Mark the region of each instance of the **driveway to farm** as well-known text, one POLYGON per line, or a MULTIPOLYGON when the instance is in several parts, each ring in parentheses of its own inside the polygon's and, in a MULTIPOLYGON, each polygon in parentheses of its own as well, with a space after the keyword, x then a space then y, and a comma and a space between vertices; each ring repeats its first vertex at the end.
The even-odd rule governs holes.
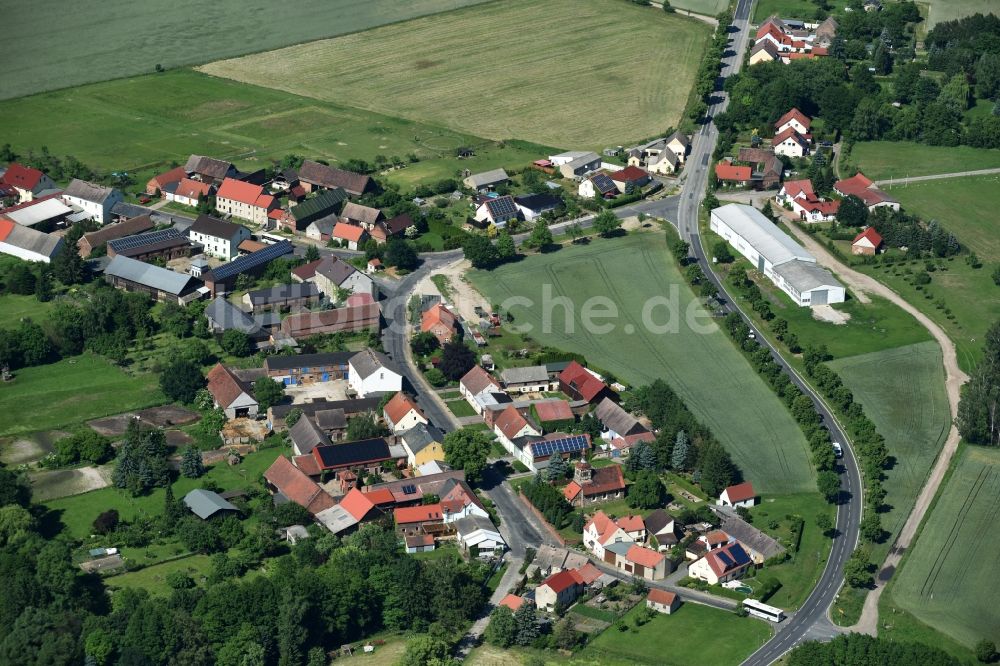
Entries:
MULTIPOLYGON (((969 379, 958 365, 955 345, 942 329, 928 317, 891 289, 873 278, 850 268, 831 255, 820 243, 794 225, 787 225, 790 230, 817 259, 820 264, 828 268, 853 290, 871 293, 887 299, 909 313, 932 334, 942 350, 946 379, 945 386, 952 418, 952 424, 947 439, 927 480, 913 508, 880 569, 876 578, 876 589, 867 595, 860 621, 850 629, 858 632, 876 636, 878 621, 878 603, 882 592, 898 566, 903 555, 909 547, 947 471, 960 439, 957 427, 954 423, 957 412, 961 386, 969 379)), ((1000 168, 985 171, 1000 172, 1000 168)), ((932 179, 936 177, 919 177, 923 179, 932 179)), ((967 172, 973 175, 980 172, 967 172)))
POLYGON ((1000 168, 990 168, 986 169, 974 170, 967 171, 901 178, 875 181, 875 184, 879 186, 888 185, 903 185, 913 183, 943 179, 990 175, 1000 173, 1000 168))

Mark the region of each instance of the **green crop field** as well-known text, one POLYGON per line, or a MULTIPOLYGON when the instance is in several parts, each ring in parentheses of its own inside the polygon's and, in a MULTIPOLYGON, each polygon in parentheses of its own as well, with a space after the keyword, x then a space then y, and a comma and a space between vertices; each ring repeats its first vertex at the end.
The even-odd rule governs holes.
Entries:
MULTIPOLYGON (((753 17, 754 21, 758 23, 775 14, 783 18, 811 19, 816 16, 817 4, 809 0, 758 0, 755 5, 753 17)), ((827 3, 834 8, 840 8, 847 4, 846 0, 834 0, 827 3)))
POLYGON ((940 348, 934 341, 836 360, 830 364, 838 373, 884 437, 894 464, 886 473, 885 488, 887 492, 886 504, 892 509, 882 516, 882 526, 893 535, 877 549, 876 561, 882 556, 905 521, 923 485, 950 427, 950 412, 944 389, 944 373, 940 348))
MULTIPOLYGON (((930 175, 1000 167, 1000 149, 983 149, 966 146, 945 147, 906 142, 873 141, 856 143, 848 159, 849 163, 874 180, 930 175)), ((841 175, 846 177, 854 174, 841 163, 841 175)), ((893 195, 897 194, 897 188, 892 188, 893 195)))
POLYGON ((893 587, 893 597, 898 604, 922 621, 970 647, 983 638, 1000 643, 1000 610, 996 604, 992 566, 1000 549, 1000 534, 996 529, 1000 514, 1000 450, 968 446, 961 451, 955 468, 900 572, 893 587))
MULTIPOLYGON (((652 664, 675 666, 688 665, 694 662, 717 665, 738 664, 767 640, 772 632, 765 622, 749 618, 741 618, 732 613, 687 602, 671 615, 658 614, 634 633, 630 631, 621 632, 612 627, 603 632, 580 653, 580 663, 588 663, 588 658, 598 657, 598 663, 606 663, 601 659, 612 659, 617 663, 652 664), (697 659, 693 659, 693 650, 697 651, 697 659)), ((629 627, 634 627, 633 620, 638 613, 646 609, 642 603, 623 617, 629 627)))
POLYGON ((672 0, 670 4, 675 9, 685 10, 711 16, 715 16, 729 7, 729 0, 672 0))
POLYGON ((654 135, 679 122, 710 30, 706 24, 690 18, 625 3, 609 3, 605 0, 508 0, 373 29, 366 32, 213 63, 200 67, 207 73, 442 126, 493 139, 516 138, 574 149, 603 147, 654 135))
POLYGON ((713 321, 709 320, 667 253, 665 233, 641 233, 618 239, 597 239, 587 246, 570 246, 550 254, 532 256, 489 272, 473 271, 469 278, 491 303, 497 303, 514 315, 514 326, 530 325, 529 335, 540 343, 585 355, 590 363, 638 386, 662 377, 684 398, 694 413, 713 430, 748 478, 765 493, 792 493, 815 490, 803 435, 787 410, 713 321), (582 316, 592 307, 604 312, 610 304, 621 316, 593 321, 605 329, 584 330, 582 316), (665 328, 667 332, 655 332, 644 324, 643 308, 650 305, 650 321, 665 328), (529 307, 510 299, 516 296, 533 300, 529 307), (664 299, 673 310, 668 310, 653 299, 664 299), (551 312, 547 326, 542 323, 546 308, 551 312), (568 318, 564 302, 568 301, 574 312, 568 318))
POLYGON ((16 370, 14 382, 0 384, 0 436, 30 432, 77 424, 83 421, 168 402, 159 389, 156 375, 150 374, 130 375, 98 356, 86 354, 52 364, 16 370))
POLYGON ((150 176, 174 162, 182 164, 192 152, 227 159, 247 170, 261 168, 291 152, 336 163, 353 157, 373 161, 377 154, 404 157, 413 153, 421 160, 387 176, 410 186, 415 180, 453 177, 463 169, 484 170, 501 166, 519 166, 548 153, 546 149, 512 141, 500 146, 469 135, 210 76, 189 70, 174 71, 101 83, 0 102, 0 116, 6 120, 0 128, 0 143, 10 143, 18 152, 37 151, 44 145, 56 155, 70 154, 100 171, 129 171, 142 186, 150 176), (452 155, 455 148, 465 145, 476 147, 475 157, 459 160, 452 155))
POLYGON ((992 13, 1000 15, 1000 8, 996 0, 929 0, 928 28, 938 23, 972 15, 976 13, 992 13))
POLYGON ((168 69, 355 32, 388 23, 471 5, 486 0, 412 0, 402 3, 391 0, 308 0, 296 3, 293 9, 281 3, 257 1, 221 0, 208 5, 190 0, 172 3, 169 8, 153 3, 124 0, 86 1, 74 4, 71 12, 60 0, 39 0, 28 3, 7 4, 4 8, 5 46, 4 66, 0 72, 0 98, 11 98, 43 91, 149 72, 158 64, 168 69))

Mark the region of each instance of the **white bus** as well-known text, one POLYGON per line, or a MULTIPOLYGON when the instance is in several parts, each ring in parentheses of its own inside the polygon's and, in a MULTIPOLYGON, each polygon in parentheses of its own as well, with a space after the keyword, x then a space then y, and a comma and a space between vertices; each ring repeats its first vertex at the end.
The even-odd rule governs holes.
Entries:
POLYGON ((267 232, 263 232, 259 234, 259 242, 269 245, 275 244, 279 242, 284 240, 288 240, 287 238, 281 235, 274 233, 267 232))
POLYGON ((785 617, 782 609, 777 608, 752 599, 745 599, 742 603, 743 607, 750 615, 777 623, 781 622, 785 617))

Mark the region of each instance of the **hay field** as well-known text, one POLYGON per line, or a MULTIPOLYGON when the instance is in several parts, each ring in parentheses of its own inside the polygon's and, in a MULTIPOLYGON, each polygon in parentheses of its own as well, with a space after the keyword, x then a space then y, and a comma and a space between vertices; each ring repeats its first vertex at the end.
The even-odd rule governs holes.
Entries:
POLYGON ((714 322, 709 321, 667 251, 665 234, 648 232, 617 239, 598 239, 586 246, 567 246, 551 254, 533 255, 490 271, 471 271, 468 277, 490 303, 496 303, 514 315, 515 326, 531 325, 528 335, 543 344, 585 355, 589 363, 637 386, 660 378, 665 379, 728 449, 748 480, 765 493, 798 493, 815 491, 813 470, 807 455, 804 437, 788 411, 714 322), (601 308, 595 296, 611 300, 619 316, 595 321, 608 330, 587 330, 582 320, 588 303, 601 308), (657 306, 649 311, 649 319, 656 324, 677 322, 676 331, 658 332, 646 327, 643 311, 653 298, 675 299, 675 312, 657 306), (513 296, 527 297, 533 304, 504 303, 513 296), (573 311, 565 309, 562 297, 568 298, 573 311), (688 313, 698 313, 693 321, 687 318, 688 313), (705 324, 704 333, 695 329, 705 324))
POLYGON ((983 638, 1000 643, 1000 609, 996 604, 994 567, 1000 546, 1000 535, 996 528, 1000 515, 1000 450, 968 446, 961 451, 957 463, 908 558, 897 575, 892 591, 894 601, 926 624, 970 647, 983 638))
POLYGON ((370 30, 366 32, 213 63, 199 67, 202 72, 445 127, 493 139, 515 138, 568 148, 598 148, 654 135, 679 122, 710 27, 693 19, 649 8, 600 0, 513 0, 483 5, 370 30))
POLYGON ((331 37, 487 1, 478 0, 302 0, 293 4, 260 0, 217 0, 208 4, 194 0, 179 0, 166 4, 128 0, 79 0, 71 4, 58 0, 34 0, 30 2, 0 4, 4 36, 3 66, 0 70, 0 100, 153 71, 157 63, 168 69, 331 37))
POLYGON ((929 4, 929 8, 927 24, 928 29, 939 23, 979 13, 992 13, 1000 15, 1000 4, 995 0, 932 0, 929 4))

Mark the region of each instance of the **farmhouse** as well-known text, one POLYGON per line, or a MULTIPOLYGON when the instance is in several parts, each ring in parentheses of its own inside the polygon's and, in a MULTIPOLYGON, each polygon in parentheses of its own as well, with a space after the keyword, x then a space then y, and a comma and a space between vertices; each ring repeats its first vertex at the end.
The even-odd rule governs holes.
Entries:
POLYGON ((498 228, 504 228, 510 220, 517 220, 519 210, 513 197, 509 195, 488 198, 477 207, 473 219, 481 225, 487 225, 491 224, 498 228))
POLYGON ((294 339, 306 338, 312 335, 343 332, 376 331, 380 328, 381 318, 380 306, 376 303, 370 302, 360 305, 343 307, 330 310, 322 310, 288 315, 281 322, 281 329, 285 334, 294 339))
POLYGON ((812 120, 796 108, 793 108, 782 116, 774 125, 775 133, 779 134, 789 129, 791 129, 804 136, 809 134, 812 120))
POLYGON ((645 433, 649 430, 634 417, 609 398, 605 398, 599 403, 594 411, 594 416, 599 419, 605 428, 601 435, 602 439, 609 440, 645 433))
POLYGON ((62 195, 63 200, 69 205, 80 209, 101 225, 111 221, 111 208, 125 198, 122 192, 116 189, 77 179, 73 179, 62 195))
POLYGON ((275 503, 294 502, 307 509, 310 513, 315 514, 334 506, 334 499, 303 472, 292 464, 290 460, 280 455, 264 473, 264 478, 268 487, 275 496, 275 503))
POLYGON ((146 262, 150 262, 159 259, 166 261, 189 256, 194 248, 187 236, 174 227, 107 241, 107 256, 112 257, 120 255, 146 262))
POLYGON ((624 496, 625 484, 621 467, 616 464, 594 469, 588 462, 577 462, 574 467, 574 479, 563 488, 563 495, 572 506, 584 506, 597 502, 602 502, 620 498, 624 496))
POLYGON ((809 154, 810 150, 810 142, 793 128, 789 127, 772 138, 772 148, 777 155, 799 158, 809 154))
POLYGON ((297 456, 309 455, 318 446, 330 445, 331 441, 324 431, 320 428, 313 418, 303 415, 288 431, 293 453, 297 456))
POLYGON ((561 571, 550 576, 541 583, 535 590, 535 602, 538 608, 547 611, 554 611, 556 606, 567 607, 573 603, 584 589, 584 582, 577 570, 571 569, 561 571))
POLYGON ((751 66, 764 62, 772 62, 780 60, 780 54, 778 49, 772 41, 765 39, 758 42, 752 47, 748 63, 751 66))
MULTIPOLYGON (((508 405, 494 421, 493 429, 501 444, 513 455, 520 458, 524 458, 523 439, 532 436, 538 437, 542 434, 540 428, 527 420, 513 405, 508 405)), ((531 466, 522 459, 523 464, 531 466)))
POLYGON ((605 199, 614 198, 619 192, 618 188, 614 181, 606 174, 602 172, 598 172, 583 180, 578 187, 578 195, 584 198, 600 198, 605 199))
POLYGON ((451 340, 458 332, 457 316, 440 303, 436 303, 421 314, 421 332, 433 334, 442 346, 451 340))
POLYGON ((239 513, 239 509, 215 492, 199 488, 190 491, 183 499, 185 506, 201 519, 206 520, 219 514, 234 513, 239 513))
POLYGON ((636 166, 630 166, 609 175, 620 193, 625 193, 629 190, 637 190, 651 181, 650 177, 648 173, 642 169, 636 166))
POLYGON ((166 187, 169 185, 176 184, 187 177, 187 173, 183 167, 179 166, 157 175, 152 178, 147 182, 145 190, 146 194, 153 196, 157 195, 158 191, 160 195, 164 195, 166 187))
POLYGON ((316 514, 316 519, 334 534, 345 534, 356 529, 358 525, 376 520, 384 514, 365 494, 354 488, 345 494, 339 503, 316 514))
POLYGON ((85 259, 96 249, 109 241, 144 232, 154 228, 154 224, 149 215, 142 215, 120 223, 108 225, 98 230, 83 234, 77 242, 78 251, 81 257, 85 259))
POLYGON ((771 149, 741 147, 738 152, 737 161, 741 163, 751 165, 751 184, 757 189, 770 189, 777 186, 780 182, 783 174, 784 167, 782 162, 771 149))
POLYGON ((290 207, 286 215, 281 218, 279 225, 293 232, 305 231, 312 223, 332 215, 336 215, 348 197, 347 193, 339 187, 321 192, 315 196, 290 207))
POLYGON ((263 186, 230 178, 226 178, 218 190, 215 201, 216 207, 220 212, 261 225, 266 225, 268 220, 268 212, 279 207, 278 201, 274 196, 264 193, 263 186))
POLYGON ((738 542, 733 542, 723 547, 709 552, 703 557, 688 566, 688 575, 705 581, 711 585, 718 584, 739 578, 752 564, 750 557, 738 542))
POLYGON ((881 235, 872 227, 868 227, 853 239, 851 247, 853 255, 858 255, 873 256, 877 254, 882 245, 883 240, 881 235))
POLYGON ((487 372, 480 366, 474 366, 461 379, 459 383, 460 393, 480 416, 487 410, 511 402, 510 398, 501 388, 499 383, 487 372))
POLYGON ((669 571, 668 562, 665 555, 635 543, 625 542, 608 543, 604 549, 604 561, 613 565, 618 569, 637 577, 649 580, 662 580, 669 571))
POLYGON ((226 260, 233 259, 239 255, 238 247, 241 242, 251 236, 247 228, 237 224, 201 214, 189 228, 188 233, 192 241, 203 246, 205 253, 226 260))
POLYGON ((647 532, 647 537, 652 545, 655 539, 655 545, 659 551, 666 551, 678 543, 675 521, 673 517, 663 509, 658 509, 645 518, 644 521, 647 532))
POLYGON ((622 543, 629 544, 634 543, 644 527, 640 516, 627 516, 617 520, 611 518, 602 510, 598 510, 586 523, 583 530, 583 540, 585 547, 601 560, 606 560, 605 547, 615 543, 622 543), (626 528, 631 528, 631 534, 626 528))
POLYGON ((681 600, 680 596, 672 592, 656 588, 648 591, 646 602, 646 607, 661 613, 669 615, 677 610, 681 604, 681 600))
POLYGON ((752 485, 749 481, 738 484, 729 486, 722 491, 716 505, 724 507, 753 507, 756 503, 757 497, 752 485))
POLYGON ((349 224, 362 227, 368 232, 376 225, 375 224, 383 219, 383 215, 381 210, 352 202, 348 202, 344 207, 341 213, 341 220, 349 224))
POLYGON ((383 409, 383 414, 386 424, 393 433, 399 434, 421 424, 426 425, 428 421, 412 399, 400 390, 388 401, 383 409))
POLYGON ((63 238, 38 231, 29 227, 25 227, 5 219, 0 219, 0 253, 18 257, 27 261, 49 263, 63 247, 63 238))
POLYGON ((305 160, 297 173, 298 179, 303 188, 308 192, 325 189, 330 190, 340 188, 352 197, 359 197, 374 189, 374 184, 371 177, 339 169, 310 160, 305 160))
POLYGON ((443 433, 437 429, 422 422, 418 422, 415 426, 404 431, 400 436, 400 442, 407 453, 407 464, 414 468, 432 461, 444 461, 445 457, 442 445, 443 433))
POLYGON ((352 250, 358 250, 368 240, 368 234, 364 228, 343 222, 338 222, 334 227, 330 235, 331 240, 339 241, 342 246, 352 250))
POLYGON ((18 196, 18 204, 31 201, 44 192, 56 189, 55 182, 40 170, 24 166, 17 163, 10 163, 0 178, 0 184, 14 190, 18 196))
POLYGON ((477 515, 460 518, 455 523, 456 532, 458 540, 464 552, 477 553, 479 557, 491 557, 503 551, 506 547, 506 543, 496 527, 489 518, 477 515))
POLYGON ((384 354, 370 349, 365 349, 352 356, 349 362, 349 387, 360 397, 365 397, 372 394, 379 394, 400 392, 402 385, 402 376, 384 354))
MULTIPOLYGON (((237 257, 236 259, 206 272, 201 273, 201 277, 212 296, 223 293, 234 285, 239 275, 243 274, 252 275, 260 275, 272 261, 293 253, 294 247, 289 241, 283 240, 250 254, 237 257)), ((215 245, 226 251, 228 245, 215 245)))
POLYGON ((730 538, 739 542, 755 564, 761 565, 767 560, 780 555, 786 551, 780 543, 770 536, 743 520, 733 512, 729 510, 717 510, 722 520, 721 528, 730 538))
POLYGON ((402 236, 409 228, 414 226, 414 222, 408 214, 404 213, 387 220, 383 219, 376 222, 370 231, 370 236, 380 244, 386 243, 390 238, 402 236))
POLYGON ((837 181, 834 185, 834 191, 844 197, 853 195, 861 199, 871 212, 879 207, 887 207, 897 211, 901 208, 899 202, 877 187, 874 182, 858 172, 854 177, 837 181))
POLYGON ((234 178, 239 174, 234 165, 228 162, 209 157, 194 155, 190 155, 183 168, 186 174, 193 179, 212 184, 219 185, 227 178, 234 178))
POLYGON ((313 281, 322 293, 332 301, 338 301, 340 290, 345 290, 355 294, 367 294, 377 298, 378 293, 377 287, 371 277, 353 267, 352 265, 334 256, 329 255, 319 260, 296 268, 291 271, 293 279, 300 282, 305 281, 313 281))
POLYGON ((549 391, 551 387, 551 382, 547 369, 543 366, 530 366, 528 367, 516 367, 503 370, 500 374, 500 378, 505 388, 508 393, 537 393, 549 391))
POLYGON ((818 266, 814 257, 753 207, 737 204, 729 204, 711 211, 711 229, 726 240, 796 303, 801 306, 823 305, 843 302, 845 298, 845 289, 827 270, 818 266))
POLYGON ((810 180, 804 179, 800 180, 787 181, 783 186, 775 198, 778 203, 784 206, 790 206, 793 212, 797 213, 803 221, 813 222, 830 221, 834 219, 839 208, 839 201, 825 201, 816 196, 810 180))
POLYGON ((477 192, 483 192, 491 190, 497 186, 509 181, 509 177, 504 169, 500 168, 484 172, 470 175, 464 178, 462 182, 468 188, 477 192))
POLYGON ((187 178, 185 177, 179 181, 167 184, 162 190, 162 194, 168 201, 172 201, 183 205, 192 206, 197 206, 201 199, 210 197, 216 194, 216 187, 211 183, 206 183, 187 178))
POLYGON ((106 268, 104 274, 107 281, 115 287, 126 291, 145 293, 159 301, 179 302, 198 288, 198 281, 190 276, 122 256, 115 256, 106 268))
POLYGON ((228 368, 221 363, 217 363, 207 375, 207 389, 212 396, 215 408, 223 410, 227 418, 231 419, 242 418, 256 418, 259 407, 258 403, 254 397, 252 387, 247 383, 241 380, 228 368))
POLYGON ((586 402, 590 404, 597 404, 606 398, 614 398, 616 394, 598 377, 589 371, 576 361, 572 361, 559 375, 559 389, 573 400, 586 402))
POLYGON ((742 166, 734 165, 728 157, 726 160, 718 162, 715 166, 715 175, 719 182, 727 185, 740 186, 746 186, 750 184, 752 180, 752 168, 749 166, 742 166))
POLYGON ((252 312, 262 312, 280 310, 286 311, 294 307, 309 307, 318 303, 320 299, 320 292, 314 283, 295 283, 293 284, 280 284, 269 288, 248 291, 243 297, 243 303, 249 306, 252 312))
POLYGON ((563 201, 560 197, 555 195, 542 193, 543 194, 533 194, 519 195, 514 197, 517 208, 524 220, 532 222, 546 212, 556 210, 559 206, 563 205, 563 201))

